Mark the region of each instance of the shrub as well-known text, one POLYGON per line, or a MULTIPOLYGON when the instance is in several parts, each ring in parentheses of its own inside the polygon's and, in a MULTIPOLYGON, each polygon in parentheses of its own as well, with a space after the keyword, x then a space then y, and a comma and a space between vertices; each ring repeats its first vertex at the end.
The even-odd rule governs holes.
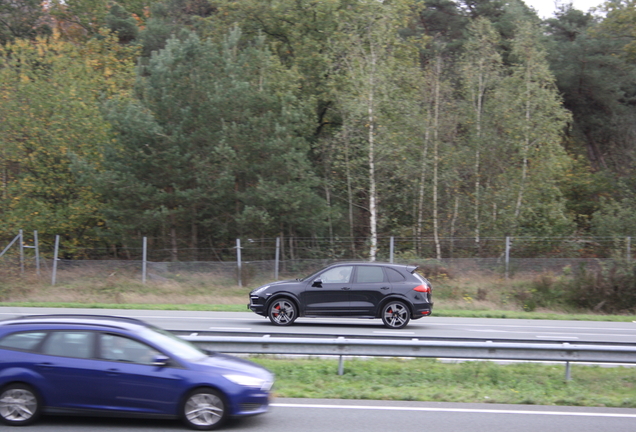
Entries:
POLYGON ((610 264, 602 264, 597 268, 589 268, 583 265, 573 272, 573 277, 568 285, 567 296, 567 302, 580 308, 590 309, 596 312, 616 313, 627 312, 633 312, 636 308, 636 263, 625 261, 615 261, 610 264))

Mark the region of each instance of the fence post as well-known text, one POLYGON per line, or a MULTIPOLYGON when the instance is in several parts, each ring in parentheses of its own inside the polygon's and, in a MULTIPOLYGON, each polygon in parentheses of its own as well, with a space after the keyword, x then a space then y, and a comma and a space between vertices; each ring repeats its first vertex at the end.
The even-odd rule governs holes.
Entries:
POLYGON ((390 238, 390 263, 393 263, 394 261, 394 238, 392 235, 390 238))
POLYGON ((240 239, 237 238, 236 241, 237 258, 238 276, 238 286, 242 288, 242 284, 241 273, 242 273, 241 268, 242 267, 241 262, 241 246, 240 239))
POLYGON ((627 237, 626 240, 626 246, 627 260, 628 262, 631 261, 631 237, 627 237))
POLYGON ((52 283, 52 285, 55 285, 56 281, 57 264, 58 260, 59 240, 59 235, 56 235, 55 240, 54 253, 53 262, 52 283))
POLYGON ((40 269, 39 250, 39 246, 38 233, 36 229, 34 232, 34 243, 36 262, 36 271, 38 278, 40 275, 40 269))
POLYGON ((2 257, 7 251, 20 237, 19 233, 0 254, 0 257, 2 257))
POLYGON ((510 237, 506 235, 505 242, 505 278, 508 279, 509 275, 509 270, 510 250, 510 237))
POLYGON ((277 237, 276 240, 275 261, 275 267, 274 280, 278 281, 279 275, 279 267, 280 247, 280 237, 277 237))
POLYGON ((144 236, 143 239, 142 260, 142 284, 146 284, 147 266, 147 237, 144 236))
POLYGON ((21 274, 24 274, 24 246, 23 242, 24 242, 23 234, 23 230, 19 229, 19 237, 20 237, 19 241, 20 261, 20 266, 21 274))

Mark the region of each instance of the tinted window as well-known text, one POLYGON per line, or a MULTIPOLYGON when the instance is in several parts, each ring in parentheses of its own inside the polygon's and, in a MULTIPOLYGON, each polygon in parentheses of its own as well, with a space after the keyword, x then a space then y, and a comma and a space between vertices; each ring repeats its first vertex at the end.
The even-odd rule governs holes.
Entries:
POLYGON ((72 331, 58 331, 53 333, 45 340, 43 348, 43 353, 49 355, 80 358, 89 358, 93 357, 94 336, 92 332, 72 331))
POLYGON ((357 266, 357 283, 375 283, 384 282, 384 273, 381 267, 373 266, 357 266))
POLYGON ((166 351, 169 353, 173 353, 182 358, 192 361, 198 361, 207 356, 207 354, 198 347, 189 342, 182 339, 165 330, 157 328, 147 328, 142 331, 142 336, 153 343, 161 347, 161 349, 166 351))
POLYGON ((405 280, 405 277, 397 271, 393 269, 389 268, 387 268, 387 275, 389 279, 390 282, 401 282, 405 280))
POLYGON ((121 361, 144 364, 152 364, 154 358, 161 353, 145 344, 129 338, 111 334, 102 334, 100 337, 100 357, 108 360, 121 361))
POLYGON ((345 283, 349 282, 353 267, 351 266, 341 266, 329 270, 324 273, 320 277, 323 283, 345 283))
POLYGON ((22 333, 16 333, 5 336, 0 342, 0 347, 3 348, 23 350, 31 351, 35 350, 46 334, 45 332, 24 332, 22 333))

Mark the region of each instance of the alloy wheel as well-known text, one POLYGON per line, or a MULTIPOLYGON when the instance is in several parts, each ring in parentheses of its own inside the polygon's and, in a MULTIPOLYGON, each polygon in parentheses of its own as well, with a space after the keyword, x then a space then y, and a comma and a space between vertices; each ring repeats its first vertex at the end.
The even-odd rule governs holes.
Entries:
POLYGON ((187 424, 194 429, 203 430, 211 430, 222 423, 226 416, 226 407, 222 398, 212 390, 201 390, 193 393, 188 397, 184 405, 184 418, 187 424))
POLYGON ((270 307, 269 312, 269 318, 274 324, 279 325, 289 325, 293 323, 297 317, 295 305, 290 301, 286 299, 283 299, 274 301, 270 307))
POLYGON ((389 328, 395 329, 399 329, 405 327, 408 323, 410 319, 410 312, 408 308, 404 303, 400 302, 391 302, 384 307, 382 313, 382 319, 385 326, 389 328))
POLYGON ((0 416, 5 423, 13 425, 28 424, 35 420, 39 413, 39 406, 38 399, 34 391, 24 385, 12 385, 5 389, 0 396, 0 416))

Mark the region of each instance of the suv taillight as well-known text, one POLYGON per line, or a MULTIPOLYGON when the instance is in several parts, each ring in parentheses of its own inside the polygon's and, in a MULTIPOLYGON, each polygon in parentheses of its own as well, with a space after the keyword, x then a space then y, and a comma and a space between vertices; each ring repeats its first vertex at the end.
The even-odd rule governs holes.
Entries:
POLYGON ((428 293, 432 292, 431 291, 431 287, 426 284, 422 284, 424 285, 420 285, 414 288, 414 291, 428 293))

